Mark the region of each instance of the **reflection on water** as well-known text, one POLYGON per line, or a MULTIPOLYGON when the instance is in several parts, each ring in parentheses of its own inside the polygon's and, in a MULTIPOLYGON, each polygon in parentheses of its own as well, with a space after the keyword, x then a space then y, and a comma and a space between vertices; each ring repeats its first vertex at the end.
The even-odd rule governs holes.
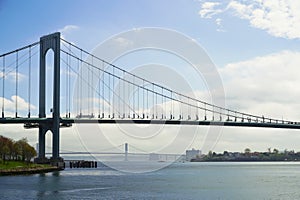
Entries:
POLYGON ((67 169, 63 171, 35 175, 21 176, 12 176, 0 177, 0 199, 121 199, 209 199, 300 199, 300 192, 298 188, 300 184, 300 163, 176 163, 162 170, 150 173, 136 174, 125 173, 107 168, 89 169, 67 169))
POLYGON ((40 199, 47 196, 54 196, 58 194, 60 189, 59 184, 60 186, 60 171, 54 171, 56 172, 45 173, 39 174, 34 176, 38 177, 37 180, 37 197, 40 199))

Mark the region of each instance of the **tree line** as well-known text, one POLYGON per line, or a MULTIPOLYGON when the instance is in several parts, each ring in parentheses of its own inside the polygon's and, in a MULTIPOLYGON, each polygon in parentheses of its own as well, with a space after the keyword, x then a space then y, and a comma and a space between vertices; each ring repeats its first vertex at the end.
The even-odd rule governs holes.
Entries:
POLYGON ((202 157, 199 156, 191 160, 195 162, 200 161, 300 161, 300 152, 295 152, 294 150, 290 150, 290 151, 286 149, 280 153, 278 149, 274 148, 275 149, 268 148, 268 151, 264 152, 256 152, 258 151, 253 152, 249 149, 251 148, 247 148, 242 152, 231 152, 225 151, 222 153, 217 153, 210 151, 207 155, 203 155, 202 157))
POLYGON ((8 160, 23 161, 31 162, 30 161, 31 159, 37 155, 37 154, 34 148, 28 144, 28 142, 26 138, 23 138, 17 141, 14 141, 14 140, 0 135, 0 161, 4 162, 8 160))

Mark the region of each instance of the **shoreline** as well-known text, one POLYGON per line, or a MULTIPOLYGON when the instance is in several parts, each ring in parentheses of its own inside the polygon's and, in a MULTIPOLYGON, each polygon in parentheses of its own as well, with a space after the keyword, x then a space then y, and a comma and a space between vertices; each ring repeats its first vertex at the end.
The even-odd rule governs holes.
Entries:
POLYGON ((54 166, 50 166, 46 168, 45 167, 35 168, 25 168, 27 169, 22 168, 18 169, 14 169, 0 170, 0 176, 6 176, 13 175, 11 176, 18 175, 26 175, 35 174, 51 172, 56 171, 60 171, 64 169, 54 166))
POLYGON ((286 163, 291 162, 300 162, 300 160, 260 160, 250 159, 230 160, 201 160, 193 159, 189 162, 288 162, 286 163))

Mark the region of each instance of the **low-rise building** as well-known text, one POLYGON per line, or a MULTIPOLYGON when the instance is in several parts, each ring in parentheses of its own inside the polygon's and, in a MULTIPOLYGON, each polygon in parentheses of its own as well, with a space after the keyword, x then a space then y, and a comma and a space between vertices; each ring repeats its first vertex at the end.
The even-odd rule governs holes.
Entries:
POLYGON ((186 161, 191 161, 191 159, 193 159, 197 158, 201 156, 201 150, 197 150, 193 148, 192 150, 186 150, 186 161))

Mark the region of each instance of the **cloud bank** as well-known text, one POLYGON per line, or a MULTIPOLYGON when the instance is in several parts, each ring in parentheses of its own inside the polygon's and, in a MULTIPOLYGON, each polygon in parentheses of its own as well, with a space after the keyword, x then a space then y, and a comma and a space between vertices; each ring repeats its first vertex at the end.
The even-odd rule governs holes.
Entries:
POLYGON ((300 97, 300 88, 296 86, 300 85, 300 80, 298 75, 300 72, 300 52, 286 51, 253 58, 245 61, 227 64, 225 67, 219 70, 223 79, 226 93, 226 98, 228 106, 238 110, 252 113, 266 115, 271 117, 284 118, 293 120, 300 119, 299 111, 300 105, 299 101, 300 97))
POLYGON ((216 2, 208 1, 201 4, 201 8, 199 14, 201 18, 211 18, 214 16, 219 17, 220 14, 226 14, 237 17, 244 20, 247 20, 252 27, 264 30, 268 33, 273 36, 278 37, 289 39, 300 39, 300 2, 291 0, 264 0, 244 1, 232 0, 225 2, 216 2))

